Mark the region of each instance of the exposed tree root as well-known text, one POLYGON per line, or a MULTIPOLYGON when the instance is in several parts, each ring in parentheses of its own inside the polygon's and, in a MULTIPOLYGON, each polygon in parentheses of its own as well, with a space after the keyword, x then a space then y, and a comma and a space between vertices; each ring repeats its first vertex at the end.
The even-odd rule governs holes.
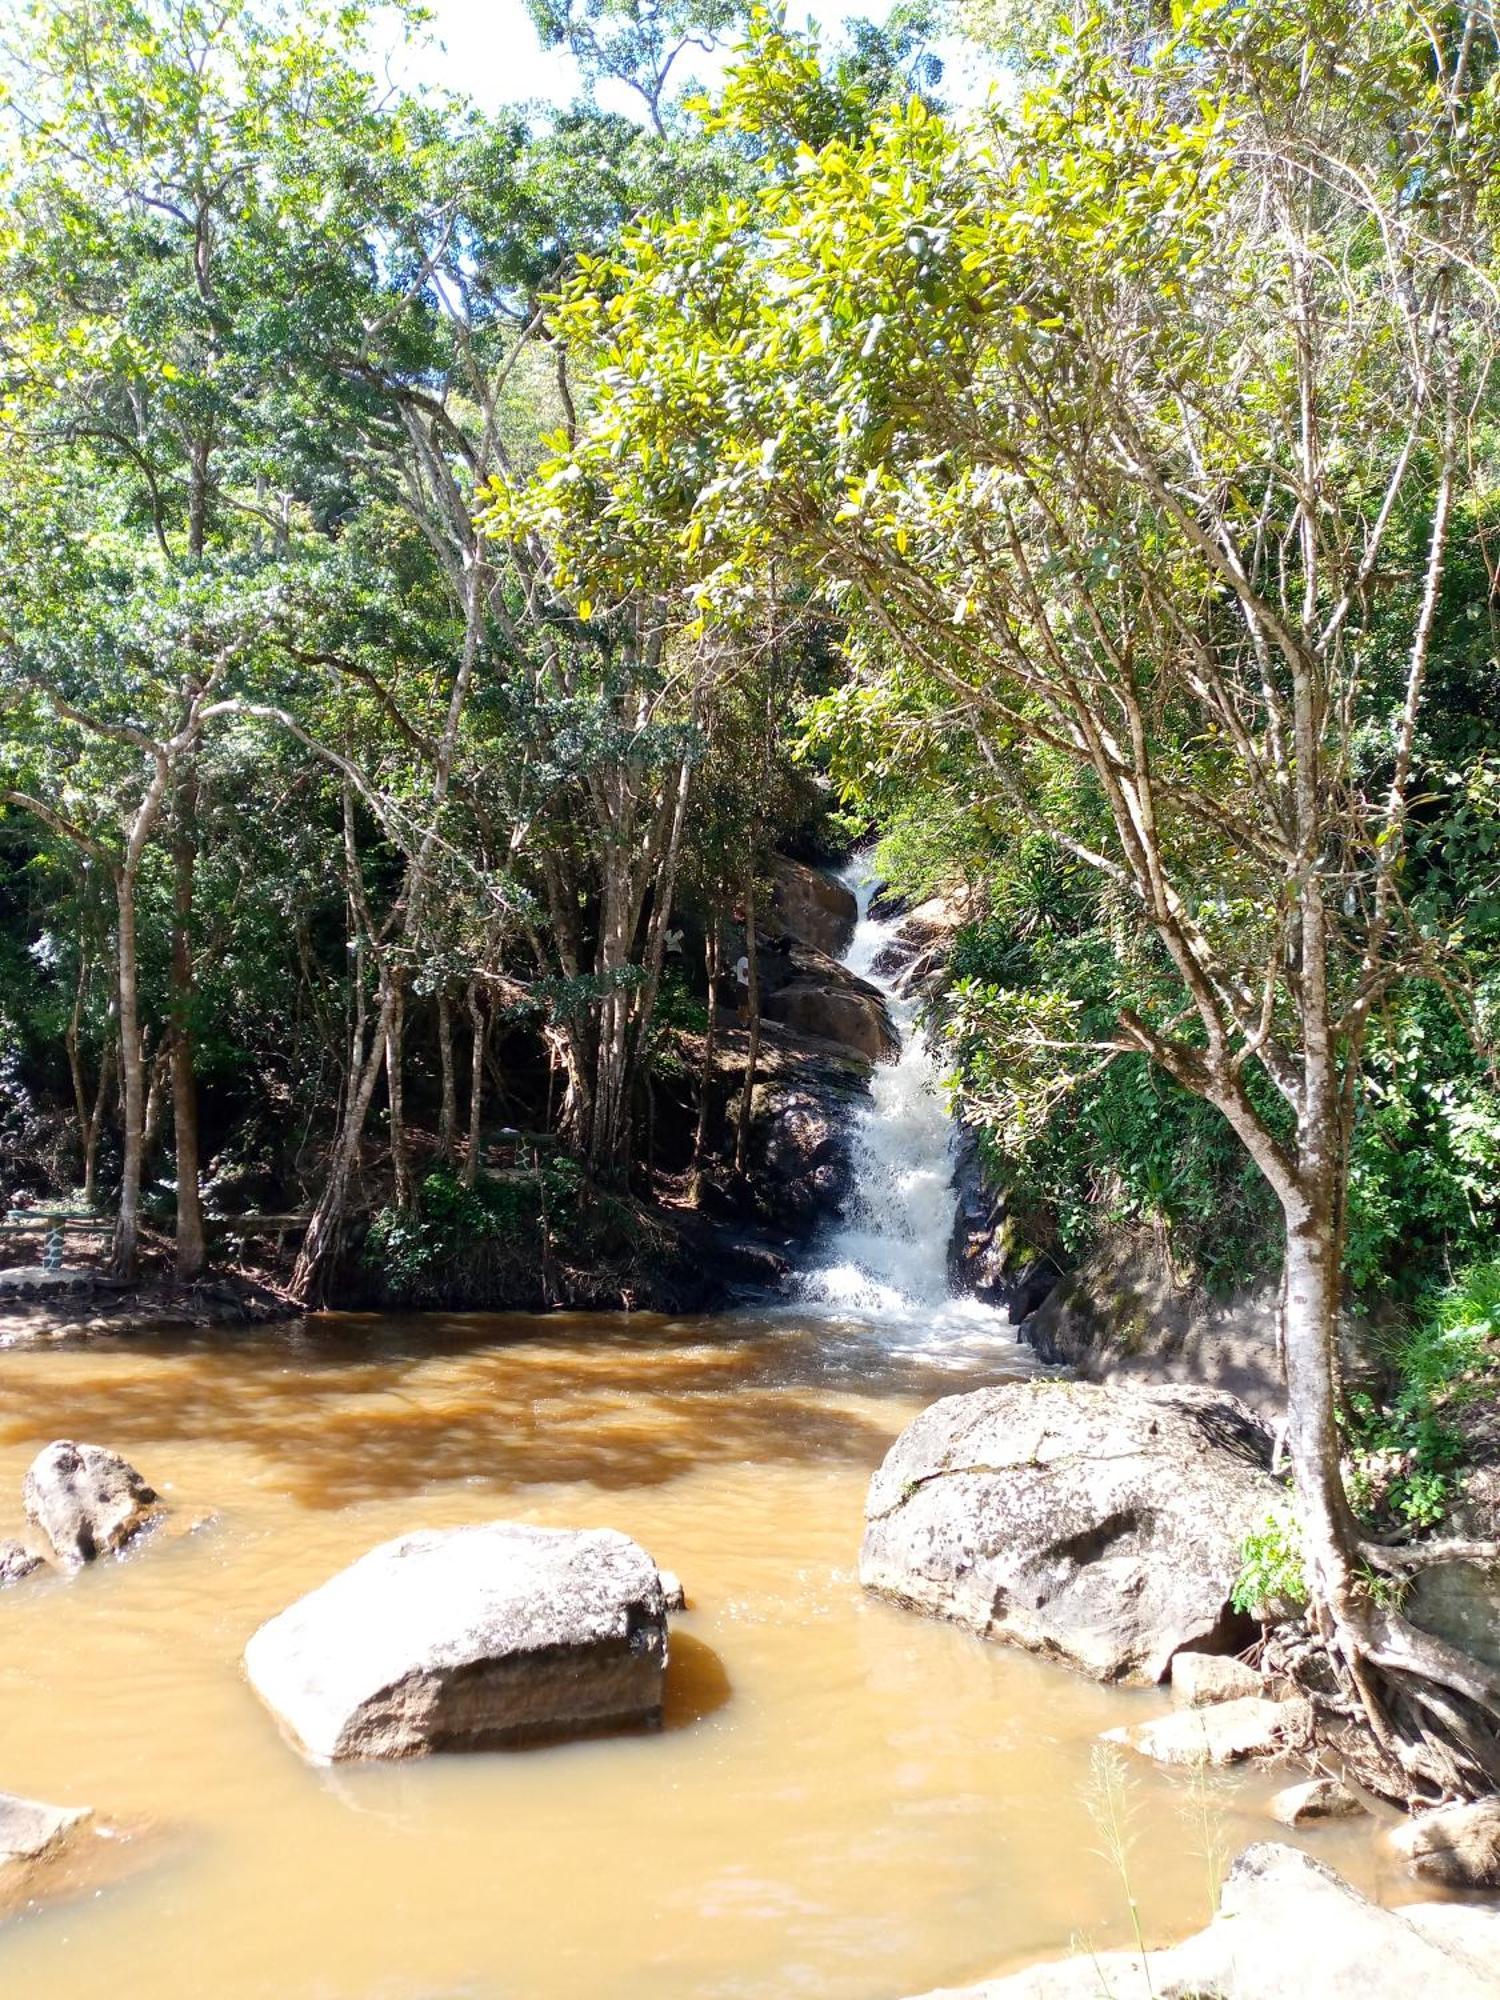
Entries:
POLYGON ((1353 1776, 1369 1790, 1407 1808, 1490 1795, 1500 1791, 1500 1672, 1417 1627, 1395 1611, 1364 1598, 1317 1622, 1279 1628, 1268 1641, 1264 1665, 1290 1679, 1311 1701, 1317 1735, 1342 1757, 1353 1776))

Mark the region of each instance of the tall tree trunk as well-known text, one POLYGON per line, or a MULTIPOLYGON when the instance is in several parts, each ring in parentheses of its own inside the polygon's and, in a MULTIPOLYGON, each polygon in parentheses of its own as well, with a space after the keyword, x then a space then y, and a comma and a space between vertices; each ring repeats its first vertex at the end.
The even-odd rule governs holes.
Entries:
POLYGON ((748 1154, 748 1141, 761 1038, 761 1020, 756 923, 755 880, 753 870, 747 878, 745 897, 745 934, 748 965, 747 1009, 749 1020, 749 1042, 743 1091, 738 1114, 735 1154, 735 1172, 744 1175, 748 1154))
POLYGON ((379 1009, 368 1044, 356 1050, 344 1109, 324 1184, 316 1204, 292 1275, 291 1290, 305 1305, 325 1303, 327 1285, 343 1251, 344 1233, 355 1163, 376 1085, 385 1059, 390 1015, 394 1002, 394 982, 383 977, 379 1009))
POLYGON ((704 1170, 716 1078, 719 1013, 719 979, 720 975, 719 912, 714 904, 710 909, 705 945, 705 967, 708 989, 707 1020, 699 1085, 699 1103, 692 1158, 692 1198, 695 1204, 701 1202, 704 1184, 704 1170))
MULTIPOLYGON (((89 960, 82 956, 75 998, 65 1039, 78 1126, 82 1193, 85 1204, 92 1208, 96 1194, 98 1148, 115 1060, 114 1035, 108 1032, 100 1051, 100 1066, 91 1103, 85 1085, 81 1041, 84 1003, 88 987, 89 960)), ((112 1027, 117 1013, 117 997, 111 1001, 109 1012, 112 1027)))
POLYGON ((413 1188, 404 1115, 404 993, 399 972, 390 974, 393 1001, 385 1013, 385 1059, 394 1201, 398 1209, 409 1209, 413 1202, 413 1188))
POLYGON ((192 928, 196 847, 194 834, 198 794, 197 778, 190 774, 177 785, 173 848, 174 898, 171 965, 172 985, 171 1058, 176 1188, 176 1258, 178 1279, 188 1282, 200 1275, 206 1264, 205 1232, 200 1190, 199 1112, 193 1034, 194 966, 192 928))
POLYGON ((437 996, 438 1045, 440 1062, 441 1092, 439 1123, 439 1144, 441 1159, 451 1167, 455 1151, 457 1124, 457 1104, 453 1041, 452 1010, 448 992, 444 987, 437 996))
POLYGON ((134 1276, 137 1263, 145 1121, 145 1069, 139 1016, 137 943, 134 870, 122 867, 116 871, 117 933, 117 971, 122 1112, 122 1168, 113 1249, 113 1269, 122 1279, 134 1276))
POLYGON ((468 1115, 468 1138, 461 1179, 465 1187, 474 1187, 477 1178, 481 1146, 483 1092, 486 1048, 489 1024, 478 981, 469 984, 468 1003, 471 1026, 471 1064, 468 1115))

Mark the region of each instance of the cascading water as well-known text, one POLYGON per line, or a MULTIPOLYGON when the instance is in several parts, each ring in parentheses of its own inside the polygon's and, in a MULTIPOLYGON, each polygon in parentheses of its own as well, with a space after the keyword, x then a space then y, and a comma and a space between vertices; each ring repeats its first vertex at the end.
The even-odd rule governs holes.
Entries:
POLYGON ((844 1219, 822 1247, 817 1264, 800 1279, 801 1301, 841 1317, 906 1327, 944 1338, 979 1331, 1014 1344, 1016 1337, 1005 1314, 973 1298, 954 1295, 949 1280, 948 1253, 957 1199, 953 1183, 953 1126, 943 1100, 938 1065, 917 1023, 919 1004, 881 964, 902 920, 872 916, 869 908, 879 882, 869 857, 857 857, 841 877, 856 895, 860 916, 844 964, 881 990, 902 1044, 897 1062, 876 1065, 869 1098, 858 1115, 851 1137, 852 1186, 844 1219))

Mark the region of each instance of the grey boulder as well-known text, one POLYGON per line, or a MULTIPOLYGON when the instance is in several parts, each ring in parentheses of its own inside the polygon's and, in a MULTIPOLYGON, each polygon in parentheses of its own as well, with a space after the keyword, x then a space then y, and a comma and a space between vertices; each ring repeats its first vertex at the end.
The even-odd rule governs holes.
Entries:
POLYGON ((1309 1704, 1301 1699, 1280 1702, 1259 1696, 1246 1696, 1193 1708, 1178 1709, 1138 1724, 1121 1726, 1103 1733, 1103 1741, 1117 1743, 1159 1763, 1173 1766, 1231 1765, 1254 1759, 1276 1759, 1310 1742, 1311 1714, 1309 1704))
POLYGON ((983 1636, 1062 1658, 1105 1681, 1159 1682, 1182 1650, 1229 1651, 1248 1635, 1230 1603, 1245 1534, 1264 1520, 1279 1492, 1269 1473, 1270 1435, 1240 1403, 1221 1392, 1186 1387, 1129 1389, 1060 1382, 1014 1383, 946 1399, 926 1409, 899 1437, 871 1482, 860 1562, 860 1580, 875 1593, 958 1623, 983 1636))
POLYGON ((1249 1847, 1236 1861, 1223 1887, 1218 1917, 1208 1928, 1171 1949, 1144 1954, 1123 1951, 1079 1956, 971 1987, 927 1995, 925 2000, 1100 2000, 1245 2000, 1409 2000, 1416 1994, 1445 2000, 1495 2000, 1500 1993, 1496 1911, 1427 1904, 1391 1911, 1371 1903, 1328 1867, 1289 1846, 1268 1842, 1249 1847))
POLYGON ((474 1527, 410 1534, 379 1546, 258 1629, 244 1651, 250 1683, 306 1754, 317 1762, 406 1757, 440 1751, 487 1748, 635 1725, 655 1725, 661 1718, 667 1639, 662 1583, 655 1564, 638 1544, 614 1530, 567 1531, 500 1522, 474 1527))
POLYGON ((1338 1780, 1324 1777, 1311 1779, 1280 1790, 1268 1802, 1267 1809, 1271 1817, 1285 1825, 1297 1829, 1329 1821, 1361 1816, 1367 1810, 1361 1799, 1338 1780))
POLYGON ((63 1566, 72 1569, 120 1550, 139 1533, 159 1520, 163 1511, 154 1490, 124 1458, 99 1446, 57 1439, 38 1454, 24 1477, 22 1497, 26 1515, 48 1538, 63 1566))
POLYGON ((1261 1695, 1264 1691, 1262 1677, 1242 1661, 1231 1656, 1184 1651, 1175 1655, 1171 1667, 1171 1686, 1174 1699, 1181 1707, 1198 1708, 1261 1695))
POLYGON ((1389 1845, 1420 1878, 1454 1890, 1500 1890, 1500 1796, 1468 1804, 1447 1806, 1421 1813, 1398 1825, 1388 1836, 1389 1845))

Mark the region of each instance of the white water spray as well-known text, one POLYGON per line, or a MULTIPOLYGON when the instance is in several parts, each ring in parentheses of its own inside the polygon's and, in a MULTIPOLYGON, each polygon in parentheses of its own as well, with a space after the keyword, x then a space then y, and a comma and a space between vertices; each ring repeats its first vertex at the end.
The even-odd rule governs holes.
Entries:
POLYGON ((841 876, 858 898, 859 921, 843 963, 882 991, 902 1044, 898 1061, 875 1066, 870 1096, 858 1114, 851 1136, 852 1187, 843 1221, 823 1246, 819 1263, 801 1278, 801 1300, 840 1317, 890 1323, 945 1337, 978 1330, 1013 1345, 1017 1337, 1005 1314, 969 1296, 955 1296, 949 1283, 948 1254, 958 1196, 952 1182, 954 1129, 943 1099, 938 1065, 918 1025, 919 1001, 876 965, 900 928, 901 919, 872 917, 869 907, 879 882, 869 857, 857 857, 841 876))

